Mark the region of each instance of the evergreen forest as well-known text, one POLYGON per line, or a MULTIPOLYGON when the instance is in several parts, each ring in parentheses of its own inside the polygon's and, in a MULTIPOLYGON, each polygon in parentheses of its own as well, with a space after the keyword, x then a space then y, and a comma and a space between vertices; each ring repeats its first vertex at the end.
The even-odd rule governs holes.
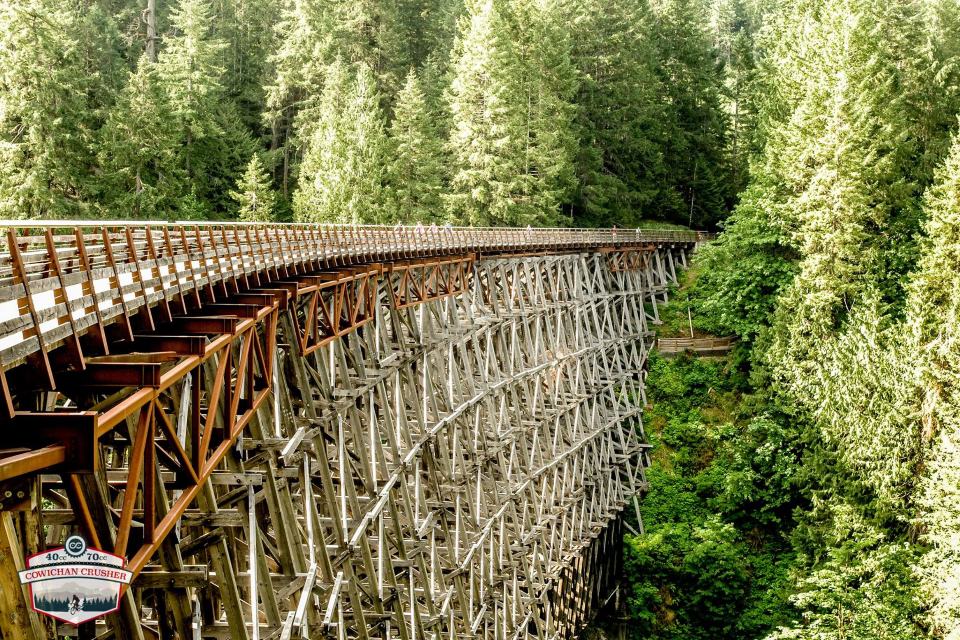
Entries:
POLYGON ((760 23, 755 10, 733 3, 716 20, 702 0, 589 0, 185 0, 16 0, 0 3, 0 219, 217 220, 428 224, 432 222, 490 226, 634 226, 647 220, 713 229, 727 217, 747 174, 747 151, 755 146, 755 107, 745 84, 754 70, 752 32, 760 23))
POLYGON ((960 639, 960 5, 953 0, 8 0, 0 3, 0 219, 219 220, 519 226, 688 227, 722 232, 697 258, 662 313, 661 335, 735 336, 736 347, 722 359, 650 357, 645 422, 651 449, 650 490, 628 522, 643 535, 627 535, 620 609, 600 615, 589 634, 625 634, 630 640, 739 638, 825 640, 960 639))

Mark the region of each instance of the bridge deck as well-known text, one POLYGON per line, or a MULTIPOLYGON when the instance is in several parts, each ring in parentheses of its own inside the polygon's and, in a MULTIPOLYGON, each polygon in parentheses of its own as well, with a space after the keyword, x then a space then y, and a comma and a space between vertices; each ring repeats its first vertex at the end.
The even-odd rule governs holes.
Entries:
POLYGON ((70 532, 125 558, 137 578, 106 623, 120 638, 167 637, 314 637, 419 640, 435 634, 507 640, 572 634, 610 586, 616 565, 617 515, 642 487, 641 372, 651 334, 646 327, 701 233, 596 230, 427 229, 293 225, 46 223, 8 228, 8 253, 0 256, 0 497, 0 638, 42 637, 58 632, 29 610, 9 562, 62 542, 70 532))
POLYGON ((7 227, 7 253, 0 253, 0 362, 7 370, 35 351, 48 351, 81 331, 103 331, 104 324, 124 320, 145 308, 171 302, 227 281, 282 277, 357 264, 471 254, 480 256, 530 252, 558 253, 566 251, 625 250, 656 246, 686 246, 706 236, 700 232, 593 229, 422 228, 332 225, 178 224, 131 224, 83 227, 80 223, 44 222, 43 228, 22 224, 7 227))

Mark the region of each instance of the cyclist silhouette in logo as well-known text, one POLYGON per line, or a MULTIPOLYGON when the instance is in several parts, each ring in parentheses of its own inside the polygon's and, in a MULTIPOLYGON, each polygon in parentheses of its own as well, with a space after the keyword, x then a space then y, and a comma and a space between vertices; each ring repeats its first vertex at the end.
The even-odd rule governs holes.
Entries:
POLYGON ((73 614, 77 613, 78 611, 82 609, 82 605, 78 596, 74 595, 70 605, 70 613, 73 614))

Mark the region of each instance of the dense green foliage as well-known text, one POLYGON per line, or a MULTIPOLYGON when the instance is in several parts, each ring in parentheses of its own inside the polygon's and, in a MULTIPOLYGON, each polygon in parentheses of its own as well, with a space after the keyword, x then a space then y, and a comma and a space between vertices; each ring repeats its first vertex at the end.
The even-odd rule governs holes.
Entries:
MULTIPOLYGON (((647 384, 649 407, 644 416, 647 438, 654 447, 647 475, 651 487, 640 508, 646 535, 625 537, 626 610, 631 639, 659 638, 761 637, 792 618, 787 599, 794 589, 792 570, 802 549, 790 536, 796 525, 793 509, 809 507, 810 495, 804 491, 803 464, 809 449, 802 436, 802 424, 789 408, 781 407, 769 393, 750 384, 742 349, 726 360, 707 360, 683 356, 671 361, 652 353, 647 384)), ((664 327, 686 327, 687 298, 683 291, 664 312, 664 327)))
MULTIPOLYGON (((756 127, 734 110, 746 85, 740 57, 718 47, 707 8, 697 0, 596 0, 574 3, 545 0, 159 0, 151 23, 146 0, 20 0, 0 6, 0 217, 9 218, 259 219, 384 223, 443 220, 476 225, 630 225, 647 220, 710 227, 725 218, 736 198, 744 155, 735 141, 756 127), (248 201, 230 195, 249 191, 251 182, 277 192, 269 208, 252 213, 248 201), (252 158, 263 167, 250 174, 252 158)), ((752 39, 741 42, 748 58, 752 39)))
MULTIPOLYGON (((749 180, 722 237, 698 257, 696 282, 677 294, 663 330, 685 329, 688 305, 697 330, 740 337, 738 349, 726 363, 652 360, 649 393, 654 405, 646 424, 655 448, 650 493, 641 509, 648 536, 628 539, 630 603, 642 637, 734 637, 818 639, 960 638, 960 532, 958 435, 960 300, 960 144, 956 142, 960 29, 956 4, 899 0, 805 0, 773 3, 740 13, 757 45, 739 63, 743 75, 728 74, 727 88, 741 81, 751 88, 743 110, 756 123, 742 144, 750 158, 749 180)), ((731 24, 723 15, 737 15, 736 4, 717 3, 716 24, 731 24)), ((737 37, 719 46, 732 54, 737 37)))

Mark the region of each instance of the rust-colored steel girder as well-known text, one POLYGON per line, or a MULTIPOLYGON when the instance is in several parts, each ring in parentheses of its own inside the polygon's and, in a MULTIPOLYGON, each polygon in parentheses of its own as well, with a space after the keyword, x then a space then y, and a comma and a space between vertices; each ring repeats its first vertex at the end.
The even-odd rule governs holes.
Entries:
POLYGON ((293 305, 293 318, 300 352, 303 356, 311 353, 374 319, 378 279, 382 270, 378 264, 368 266, 321 272, 314 275, 300 277, 296 287, 293 305))
POLYGON ((401 261, 390 263, 387 268, 390 281, 391 308, 398 310, 417 304, 459 294, 466 290, 469 270, 474 258, 473 254, 443 259, 428 259, 401 261))

